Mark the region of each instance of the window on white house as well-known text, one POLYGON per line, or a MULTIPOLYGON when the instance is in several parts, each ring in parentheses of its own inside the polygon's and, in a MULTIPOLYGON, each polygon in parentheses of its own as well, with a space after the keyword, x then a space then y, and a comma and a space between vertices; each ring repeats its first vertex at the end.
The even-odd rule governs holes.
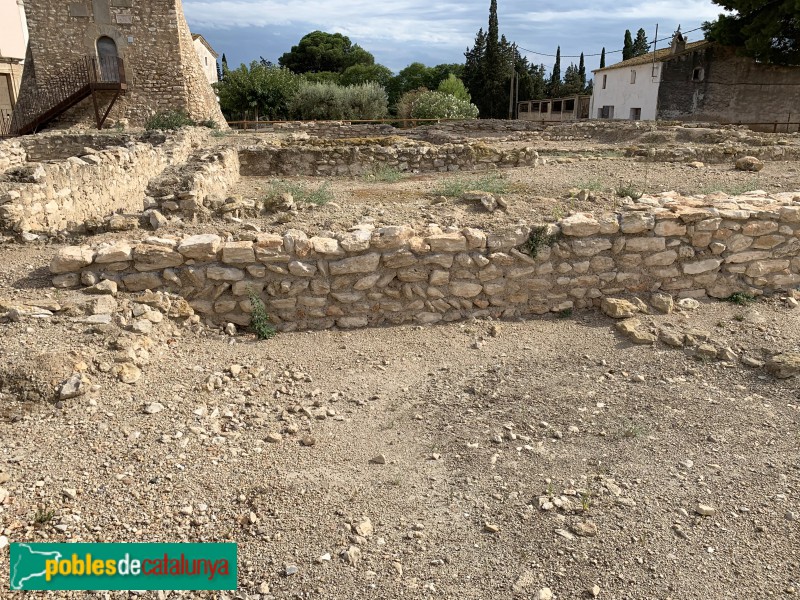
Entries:
POLYGON ((636 72, 635 70, 631 70, 631 74, 630 81, 631 84, 635 84, 636 82, 636 72))
POLYGON ((606 89, 607 83, 607 74, 604 74, 603 77, 602 89, 606 89))
POLYGON ((641 120, 641 108, 631 108, 630 111, 630 119, 636 121, 641 120))
POLYGON ((612 119, 614 116, 614 106, 610 106, 606 105, 598 109, 598 118, 603 119, 612 119))

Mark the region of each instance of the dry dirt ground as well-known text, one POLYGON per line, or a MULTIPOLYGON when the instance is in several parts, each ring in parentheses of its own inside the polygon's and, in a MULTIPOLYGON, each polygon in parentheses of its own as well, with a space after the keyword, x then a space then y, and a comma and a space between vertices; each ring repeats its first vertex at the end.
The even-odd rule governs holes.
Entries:
POLYGON ((416 224, 422 226, 434 221, 442 226, 477 227, 488 228, 506 223, 554 221, 564 217, 571 211, 609 211, 618 206, 626 192, 657 194, 666 191, 676 191, 684 195, 722 193, 734 195, 756 190, 771 192, 800 190, 800 162, 769 162, 760 173, 748 173, 735 170, 732 163, 694 168, 684 163, 645 163, 605 154, 595 153, 590 160, 566 156, 545 158, 546 164, 535 167, 510 169, 487 173, 409 174, 390 182, 367 177, 301 178, 269 178, 245 177, 231 191, 231 195, 258 201, 283 190, 294 191, 300 189, 304 195, 327 197, 331 201, 322 207, 303 201, 297 193, 298 211, 294 213, 278 212, 254 221, 265 231, 282 231, 288 228, 296 228, 312 233, 328 230, 340 231, 369 219, 379 225, 416 224), (476 202, 461 201, 459 191, 472 188, 500 192, 509 203, 508 209, 489 214, 476 202), (587 188, 594 196, 592 200, 580 201, 569 192, 587 188))
MULTIPOLYGON (((239 591, 222 594, 140 594, 136 597, 505 599, 553 598, 664 599, 791 598, 800 593, 800 381, 774 379, 757 367, 697 359, 667 345, 633 346, 615 333, 611 320, 591 311, 519 322, 476 321, 438 326, 282 334, 269 341, 164 319, 145 337, 126 333, 121 318, 136 305, 120 295, 121 312, 109 326, 84 323, 81 308, 88 295, 51 290, 46 270, 54 245, 0 245, 0 296, 6 304, 57 302, 61 310, 46 318, 25 316, 0 322, 0 534, 8 541, 234 541, 239 543, 239 591), (132 386, 112 376, 115 353, 131 350, 133 337, 148 342, 136 352, 143 377, 132 386), (55 403, 50 396, 74 369, 86 371, 88 393, 55 403)), ((773 297, 744 306, 715 302, 667 315, 642 317, 652 325, 670 324, 725 343, 738 355, 758 357, 800 349, 800 311, 773 297)), ((391 224, 427 217, 447 225, 447 209, 462 226, 487 216, 458 208, 456 201, 431 206, 430 192, 446 177, 409 177, 393 185, 341 179, 331 183, 339 209, 330 206, 299 211, 297 221, 323 228, 352 225, 366 213, 391 224)), ((641 164, 611 159, 506 171, 513 208, 527 203, 532 189, 564 200, 564 190, 595 179, 610 203, 619 178, 641 178, 641 164)), ((664 164, 650 166, 648 186, 692 192, 707 184, 745 185, 752 177, 718 166, 699 170, 664 164)), ((800 189, 797 163, 770 163, 753 185, 768 191, 800 189)), ((0 549, 0 597, 15 597, 8 589, 8 547, 0 549)), ((244 180, 239 193, 251 196, 268 181, 244 180)), ((530 201, 544 215, 557 203, 530 201)), ((529 218, 524 212, 501 218, 529 218)))

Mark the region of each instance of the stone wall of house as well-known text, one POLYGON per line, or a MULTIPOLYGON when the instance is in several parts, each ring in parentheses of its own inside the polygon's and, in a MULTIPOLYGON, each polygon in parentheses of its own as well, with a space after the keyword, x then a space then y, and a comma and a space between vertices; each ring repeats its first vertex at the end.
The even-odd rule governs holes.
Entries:
POLYGON ((535 165, 538 155, 532 148, 500 150, 478 143, 469 143, 434 145, 409 141, 404 143, 387 145, 372 144, 271 146, 265 145, 252 146, 240 149, 241 175, 247 176, 303 175, 307 176, 358 175, 368 172, 377 164, 384 164, 402 171, 438 172, 465 170, 470 171, 535 165))
MULTIPOLYGON (((214 93, 204 74, 184 17, 181 0, 153 0, 146 2, 132 2, 128 0, 63 2, 59 0, 40 0, 26 5, 30 42, 18 103, 21 108, 32 102, 38 88, 43 87, 49 79, 64 72, 80 58, 97 56, 97 39, 107 36, 114 40, 119 57, 124 61, 128 91, 119 100, 110 114, 111 122, 125 122, 140 127, 152 113, 181 110, 197 121, 211 119, 223 126, 225 122, 214 93)), ((86 99, 57 119, 51 126, 58 128, 75 126, 96 127, 92 99, 86 99)), ((110 97, 106 94, 102 103, 105 108, 110 97)))
POLYGON ((596 216, 579 213, 547 226, 520 225, 497 231, 430 227, 420 231, 407 226, 375 228, 367 224, 344 233, 308 237, 303 231, 253 235, 254 240, 226 241, 214 233, 174 239, 153 238, 61 249, 50 264, 55 287, 79 286, 81 281, 114 280, 124 291, 164 290, 186 297, 193 309, 216 323, 248 324, 252 308, 249 294, 258 294, 279 330, 362 327, 406 323, 426 324, 482 316, 511 318, 597 306, 606 298, 622 295, 664 294, 685 297, 727 297, 737 291, 758 294, 787 290, 800 284, 800 195, 784 194, 769 198, 749 196, 711 202, 668 195, 647 197, 621 211, 596 216))
MULTIPOLYGON (((83 232, 87 221, 95 221, 115 212, 142 212, 146 189, 150 181, 172 164, 183 164, 195 149, 208 141, 207 130, 196 128, 183 130, 158 144, 132 142, 124 146, 112 146, 96 152, 73 156, 64 161, 43 163, 27 162, 5 173, 0 182, 0 228, 16 232, 55 233, 60 231, 83 232)), ((41 139, 58 146, 59 136, 46 136, 41 139)), ((49 152, 40 145, 36 151, 45 153, 49 152)))
POLYGON ((762 64, 750 58, 737 55, 735 49, 711 44, 664 61, 658 99, 658 118, 729 123, 763 123, 764 131, 774 131, 772 123, 788 124, 777 127, 778 132, 800 132, 800 104, 797 100, 800 88, 800 67, 762 64))

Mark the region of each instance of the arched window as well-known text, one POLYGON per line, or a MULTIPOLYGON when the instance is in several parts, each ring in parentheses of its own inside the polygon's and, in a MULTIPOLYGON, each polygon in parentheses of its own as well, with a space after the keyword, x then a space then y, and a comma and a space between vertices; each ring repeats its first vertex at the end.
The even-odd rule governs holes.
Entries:
POLYGON ((114 40, 108 36, 99 37, 96 43, 100 76, 103 81, 119 81, 119 71, 117 46, 114 40))

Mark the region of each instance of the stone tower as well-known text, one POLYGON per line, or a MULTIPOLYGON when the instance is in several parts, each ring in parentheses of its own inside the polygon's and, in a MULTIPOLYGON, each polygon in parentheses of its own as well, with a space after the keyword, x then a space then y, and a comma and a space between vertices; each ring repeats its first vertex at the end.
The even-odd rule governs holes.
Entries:
MULTIPOLYGON (((40 105, 49 83, 87 59, 94 60, 102 72, 111 61, 121 64, 127 89, 112 107, 109 118, 116 121, 125 120, 132 126, 141 126, 152 114, 177 110, 184 112, 197 121, 212 120, 221 125, 225 124, 214 92, 203 73, 183 11, 181 0, 36 0, 25 4, 30 35, 18 107, 40 105)), ((50 121, 49 126, 64 127, 79 124, 92 125, 96 115, 95 98, 86 98, 50 121)), ((107 99, 101 112, 111 104, 107 99)))

